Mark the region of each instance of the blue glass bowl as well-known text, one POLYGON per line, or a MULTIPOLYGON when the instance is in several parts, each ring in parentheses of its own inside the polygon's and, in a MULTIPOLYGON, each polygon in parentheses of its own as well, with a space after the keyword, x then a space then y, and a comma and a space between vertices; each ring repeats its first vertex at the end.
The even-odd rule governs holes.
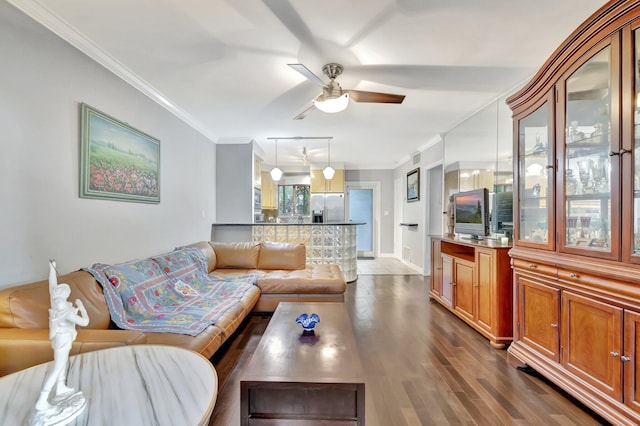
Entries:
POLYGON ((300 324, 304 331, 312 331, 316 324, 320 322, 320 318, 318 314, 314 313, 310 314, 305 313, 301 313, 296 319, 296 323, 300 324))

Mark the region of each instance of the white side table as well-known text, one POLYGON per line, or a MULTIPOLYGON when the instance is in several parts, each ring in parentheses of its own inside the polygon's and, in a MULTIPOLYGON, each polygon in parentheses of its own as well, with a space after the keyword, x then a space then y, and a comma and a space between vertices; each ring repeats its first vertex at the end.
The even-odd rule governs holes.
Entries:
MULTIPOLYGON (((211 362, 199 354, 179 347, 155 345, 133 345, 89 352, 70 357, 67 385, 81 391, 87 400, 87 406, 71 425, 207 425, 215 404, 218 384, 216 372, 211 362)), ((53 361, 14 373, 0 378, 0 425, 28 425, 33 414, 35 404, 49 368, 53 367, 53 361)))

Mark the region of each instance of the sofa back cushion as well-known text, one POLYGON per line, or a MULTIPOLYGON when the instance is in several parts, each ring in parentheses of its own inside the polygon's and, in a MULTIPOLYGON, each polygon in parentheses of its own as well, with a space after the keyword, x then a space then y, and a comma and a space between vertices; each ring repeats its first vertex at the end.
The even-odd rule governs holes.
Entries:
POLYGON ((262 242, 258 262, 258 269, 265 270, 293 270, 304 269, 306 264, 306 249, 304 244, 268 242, 262 242))
POLYGON ((216 254, 213 248, 209 242, 204 241, 202 242, 194 243, 180 248, 192 248, 200 250, 205 258, 207 259, 208 264, 208 268, 207 273, 211 272, 217 268, 217 261, 216 254))
POLYGON ((260 249, 260 243, 248 242, 212 242, 211 245, 215 252, 217 268, 248 269, 256 269, 258 266, 258 261, 260 249))
MULTIPOLYGON (((50 300, 48 280, 43 280, 0 290, 0 328, 32 328, 49 329, 49 316, 50 300)), ((89 273, 84 271, 77 271, 68 274, 59 276, 57 280, 58 284, 66 283, 70 286, 71 292, 68 301, 74 304, 76 299, 80 299, 85 307, 90 320, 86 328, 95 329, 107 329, 110 325, 110 315, 101 287, 89 273)))

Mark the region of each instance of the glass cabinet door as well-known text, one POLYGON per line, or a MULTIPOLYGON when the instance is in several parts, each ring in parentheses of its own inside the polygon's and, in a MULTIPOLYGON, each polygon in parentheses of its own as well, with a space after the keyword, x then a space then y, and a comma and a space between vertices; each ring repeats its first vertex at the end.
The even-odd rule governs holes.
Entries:
POLYGON ((607 258, 617 256, 612 241, 612 229, 617 242, 616 230, 619 218, 612 216, 612 204, 617 204, 615 208, 617 214, 619 197, 612 203, 612 184, 617 186, 617 180, 612 181, 612 154, 612 139, 617 145, 616 129, 612 129, 611 115, 612 94, 617 92, 612 89, 611 74, 611 54, 612 46, 608 45, 584 62, 565 80, 564 93, 564 174, 563 178, 564 210, 564 235, 560 236, 563 251, 576 252, 607 258))
POLYGON ((519 245, 553 249, 554 245, 553 196, 553 144, 550 144, 550 138, 553 134, 550 127, 553 116, 552 107, 553 103, 551 95, 546 101, 533 112, 517 121, 518 165, 517 185, 518 189, 518 204, 519 224, 515 237, 519 245))
POLYGON ((633 138, 630 142, 632 146, 623 146, 620 156, 624 156, 621 160, 630 162, 629 168, 631 176, 628 176, 625 168, 623 178, 627 183, 631 182, 631 207, 632 211, 631 216, 631 238, 627 244, 630 248, 631 260, 636 263, 640 263, 640 149, 640 45, 640 29, 636 29, 633 36, 634 44, 634 56, 633 65, 635 86, 633 101, 633 138))

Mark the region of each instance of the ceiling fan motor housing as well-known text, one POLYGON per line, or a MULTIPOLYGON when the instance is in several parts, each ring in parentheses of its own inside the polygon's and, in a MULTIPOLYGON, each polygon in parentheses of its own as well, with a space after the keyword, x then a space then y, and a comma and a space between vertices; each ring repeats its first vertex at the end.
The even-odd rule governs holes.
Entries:
POLYGON ((337 63, 329 63, 325 65, 324 65, 322 69, 323 73, 328 76, 331 80, 333 80, 342 73, 344 69, 342 65, 337 63))

